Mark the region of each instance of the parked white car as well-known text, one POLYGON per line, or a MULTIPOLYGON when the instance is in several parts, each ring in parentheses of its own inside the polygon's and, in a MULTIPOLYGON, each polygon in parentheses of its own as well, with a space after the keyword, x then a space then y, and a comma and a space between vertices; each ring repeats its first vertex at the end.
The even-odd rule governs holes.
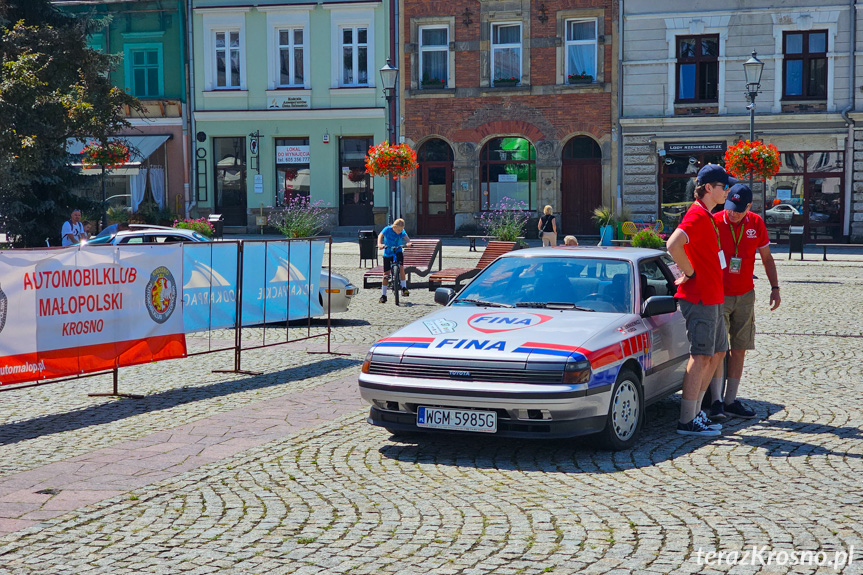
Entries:
POLYGON ((765 211, 765 220, 769 223, 790 223, 792 219, 792 216, 801 214, 799 210, 790 204, 778 204, 765 211))
POLYGON ((500 436, 557 438, 599 433, 608 447, 621 450, 633 446, 643 422, 645 406, 681 389, 689 347, 683 318, 674 298, 679 271, 665 252, 640 248, 556 248, 521 249, 498 258, 457 295, 450 288, 437 288, 435 300, 447 306, 375 342, 364 361, 359 378, 360 395, 371 404, 369 422, 395 433, 416 431, 495 434, 500 436))

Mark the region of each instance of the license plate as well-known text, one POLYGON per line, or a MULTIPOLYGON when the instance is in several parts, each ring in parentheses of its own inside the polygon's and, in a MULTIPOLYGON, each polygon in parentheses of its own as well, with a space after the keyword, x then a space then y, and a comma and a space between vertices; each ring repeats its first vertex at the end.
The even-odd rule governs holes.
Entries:
POLYGON ((426 407, 420 406, 417 412, 417 426, 428 428, 492 433, 496 432, 497 421, 495 412, 426 407))

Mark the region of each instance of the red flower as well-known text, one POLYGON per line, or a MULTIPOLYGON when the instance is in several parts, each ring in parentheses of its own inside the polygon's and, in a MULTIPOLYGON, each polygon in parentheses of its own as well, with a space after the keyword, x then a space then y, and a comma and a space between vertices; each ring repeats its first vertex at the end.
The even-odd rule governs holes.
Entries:
POLYGON ((418 166, 416 153, 406 144, 390 145, 386 141, 369 149, 365 160, 365 166, 368 173, 374 176, 391 176, 395 179, 409 177, 418 166))
POLYGON ((759 179, 767 179, 772 177, 780 170, 781 162, 777 148, 771 144, 766 145, 759 141, 742 140, 735 145, 728 148, 725 155, 726 170, 734 176, 740 178, 748 176, 759 179))

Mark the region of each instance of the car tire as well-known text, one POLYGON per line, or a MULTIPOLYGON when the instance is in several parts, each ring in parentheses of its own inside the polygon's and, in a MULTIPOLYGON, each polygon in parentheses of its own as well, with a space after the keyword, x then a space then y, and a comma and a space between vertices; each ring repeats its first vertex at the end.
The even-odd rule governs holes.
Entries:
POLYGON ((768 223, 773 223, 774 221, 774 217, 769 215, 767 217, 766 215, 765 221, 768 223))
POLYGON ((616 381, 612 389, 611 399, 605 428, 600 435, 600 441, 605 448, 615 451, 630 449, 634 446, 640 433, 644 419, 644 407, 643 392, 640 380, 634 372, 627 368, 623 368, 619 373, 616 381))

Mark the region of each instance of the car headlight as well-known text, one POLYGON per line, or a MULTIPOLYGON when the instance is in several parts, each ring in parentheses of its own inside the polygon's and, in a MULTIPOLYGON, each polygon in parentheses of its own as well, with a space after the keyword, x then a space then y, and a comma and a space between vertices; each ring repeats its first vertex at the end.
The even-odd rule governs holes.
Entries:
POLYGON ((367 374, 369 373, 369 369, 373 354, 371 350, 370 350, 367 354, 363 362, 361 370, 362 373, 367 374))
POLYGON ((589 361, 585 359, 580 359, 570 358, 567 362, 564 368, 563 383, 568 384, 576 384, 587 383, 591 380, 592 371, 591 366, 589 361))

